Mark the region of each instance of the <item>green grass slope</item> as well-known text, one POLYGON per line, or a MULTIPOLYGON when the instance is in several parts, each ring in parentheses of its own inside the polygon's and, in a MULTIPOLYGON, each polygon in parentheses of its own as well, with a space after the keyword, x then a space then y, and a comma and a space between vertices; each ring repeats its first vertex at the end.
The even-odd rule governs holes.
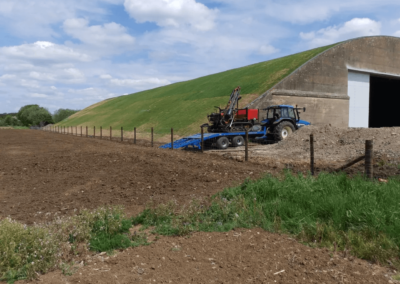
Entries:
POLYGON ((110 127, 117 128, 123 126, 125 130, 129 131, 136 127, 141 131, 149 131, 152 126, 157 133, 168 133, 172 126, 178 135, 183 135, 199 132, 199 126, 207 121, 206 115, 213 111, 214 106, 225 106, 232 90, 237 86, 241 86, 242 99, 240 103, 242 107, 272 87, 306 62, 332 46, 326 46, 296 54, 227 71, 191 80, 115 98, 98 103, 79 112, 57 125, 64 126, 110 127))

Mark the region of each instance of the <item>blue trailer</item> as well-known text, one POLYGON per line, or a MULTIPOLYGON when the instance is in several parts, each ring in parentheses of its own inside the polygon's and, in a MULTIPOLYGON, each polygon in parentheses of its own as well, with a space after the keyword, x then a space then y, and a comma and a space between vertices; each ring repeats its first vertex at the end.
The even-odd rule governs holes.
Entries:
MULTIPOLYGON (((231 144, 236 147, 244 145, 244 138, 247 132, 229 132, 225 133, 204 133, 203 137, 205 148, 215 142, 218 149, 226 149, 231 144)), ((201 150, 201 133, 193 135, 174 141, 173 146, 174 149, 185 148, 193 147, 192 148, 201 150)), ((254 131, 248 132, 249 139, 266 139, 267 127, 260 127, 260 131, 254 131)), ((163 145, 159 148, 169 149, 171 148, 171 143, 163 145)))

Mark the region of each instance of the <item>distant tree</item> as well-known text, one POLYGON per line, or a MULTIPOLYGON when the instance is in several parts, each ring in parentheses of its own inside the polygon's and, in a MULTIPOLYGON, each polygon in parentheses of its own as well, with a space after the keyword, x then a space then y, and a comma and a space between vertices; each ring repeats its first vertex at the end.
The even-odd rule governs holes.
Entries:
POLYGON ((25 126, 37 125, 44 126, 48 124, 53 123, 53 119, 49 111, 46 109, 37 105, 28 105, 21 108, 17 115, 17 117, 21 123, 25 126))
POLYGON ((78 112, 78 110, 64 109, 60 108, 54 112, 53 117, 54 123, 57 123, 61 121, 78 112))
POLYGON ((19 120, 15 117, 10 115, 8 115, 4 117, 0 117, 0 126, 22 126, 22 125, 19 120))
POLYGON ((45 125, 54 123, 52 116, 48 110, 42 107, 30 113, 29 118, 32 122, 32 125, 38 125, 43 127, 45 125))
POLYGON ((24 126, 29 126, 33 124, 33 123, 29 118, 31 112, 37 111, 38 108, 39 110, 39 106, 37 105, 28 105, 21 107, 21 108, 17 114, 17 118, 19 119, 24 126))
POLYGON ((8 126, 12 126, 13 121, 13 117, 12 119, 11 115, 7 115, 4 120, 4 123, 8 126))

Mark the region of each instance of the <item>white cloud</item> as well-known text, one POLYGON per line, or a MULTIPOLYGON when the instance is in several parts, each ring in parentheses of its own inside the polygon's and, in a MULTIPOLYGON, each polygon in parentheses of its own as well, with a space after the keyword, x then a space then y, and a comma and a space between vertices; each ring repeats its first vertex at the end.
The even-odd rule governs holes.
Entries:
POLYGON ((85 75, 79 70, 75 68, 69 68, 65 69, 57 69, 55 70, 51 73, 40 72, 36 71, 29 72, 29 78, 40 81, 51 81, 61 83, 67 83, 72 84, 81 83, 85 82, 85 75))
POLYGON ((108 74, 104 74, 99 76, 101 77, 99 78, 104 79, 112 79, 112 76, 108 74))
POLYGON ((26 61, 25 64, 28 62, 46 62, 50 63, 73 62, 86 62, 91 60, 91 57, 83 53, 78 52, 68 47, 61 45, 56 44, 49 42, 38 41, 32 44, 25 44, 17 46, 4 47, 0 47, 0 62, 3 61, 3 62, 11 60, 26 61))
POLYGON ((1 76, 0 77, 0 81, 12 80, 16 78, 16 75, 14 74, 5 74, 1 76))
POLYGON ((165 79, 154 78, 134 79, 118 79, 112 78, 114 79, 110 79, 110 83, 113 85, 121 87, 130 87, 139 89, 152 88, 167 85, 171 83, 169 80, 165 79))
MULTIPOLYGON (((399 4, 398 0, 340 0, 332 1, 310 0, 282 0, 278 1, 274 0, 265 0, 261 1, 257 0, 246 0, 246 7, 250 7, 251 10, 264 11, 268 16, 287 22, 298 24, 307 24, 315 22, 327 20, 338 14, 351 14, 355 15, 372 14, 378 14, 377 9, 382 8, 386 10, 392 5, 396 6, 399 4)), ((232 1, 237 3, 238 6, 244 6, 242 0, 220 0, 218 1, 228 2, 232 1)), ((382 14, 389 14, 389 11, 388 11, 382 14)))
POLYGON ((355 18, 339 26, 332 26, 315 31, 310 32, 306 33, 301 32, 300 37, 304 40, 309 41, 310 46, 313 47, 323 46, 342 41, 358 37, 367 36, 380 35, 381 31, 381 23, 367 18, 355 18))
POLYGON ((175 27, 179 27, 186 24, 190 25, 196 29, 206 31, 212 29, 214 26, 214 22, 217 12, 217 10, 210 9, 202 3, 199 3, 194 0, 125 0, 124 5, 126 10, 132 18, 133 17, 138 23, 150 22, 154 22, 161 26, 166 27, 170 26, 175 27))
POLYGON ((400 31, 396 31, 398 32, 395 32, 393 36, 398 37, 400 37, 400 31))
POLYGON ((259 54, 264 55, 268 55, 279 52, 279 49, 276 48, 270 45, 262 45, 259 49, 259 54))
POLYGON ((66 33, 79 40, 87 46, 94 52, 98 52, 100 49, 108 54, 118 53, 124 51, 131 50, 135 42, 135 38, 127 33, 126 28, 113 22, 100 25, 89 26, 89 20, 78 18, 69 19, 64 22, 63 27, 66 33))
POLYGON ((268 5, 266 5, 265 10, 266 14, 269 16, 280 19, 287 22, 304 24, 327 19, 333 11, 338 10, 340 6, 338 5, 331 7, 325 2, 324 3, 320 2, 313 4, 309 3, 314 1, 297 1, 293 2, 283 1, 284 2, 279 1, 279 3, 269 1, 268 5))
POLYGON ((30 40, 38 38, 49 40, 55 37, 59 37, 60 33, 54 28, 67 19, 74 18, 82 14, 91 16, 93 18, 98 19, 110 13, 104 7, 103 3, 110 4, 123 4, 123 0, 92 0, 88 1, 74 0, 63 1, 55 0, 42 0, 38 1, 26 0, 0 0, 0 25, 3 30, 8 30, 15 36, 20 36, 30 40))
POLYGON ((37 93, 31 93, 33 94, 29 94, 28 96, 34 98, 47 98, 48 96, 48 95, 37 93))

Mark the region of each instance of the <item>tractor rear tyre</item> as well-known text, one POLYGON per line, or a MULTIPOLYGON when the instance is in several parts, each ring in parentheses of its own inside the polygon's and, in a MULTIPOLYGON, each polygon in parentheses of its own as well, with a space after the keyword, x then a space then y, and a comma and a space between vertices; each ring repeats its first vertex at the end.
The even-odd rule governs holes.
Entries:
POLYGON ((229 144, 229 139, 226 137, 220 137, 216 142, 217 148, 223 150, 228 148, 229 144))
POLYGON ((288 121, 283 121, 276 126, 273 132, 275 141, 280 141, 284 140, 295 131, 295 129, 292 123, 288 121))
POLYGON ((244 145, 244 138, 241 136, 236 136, 232 139, 232 143, 233 147, 239 147, 244 145))

